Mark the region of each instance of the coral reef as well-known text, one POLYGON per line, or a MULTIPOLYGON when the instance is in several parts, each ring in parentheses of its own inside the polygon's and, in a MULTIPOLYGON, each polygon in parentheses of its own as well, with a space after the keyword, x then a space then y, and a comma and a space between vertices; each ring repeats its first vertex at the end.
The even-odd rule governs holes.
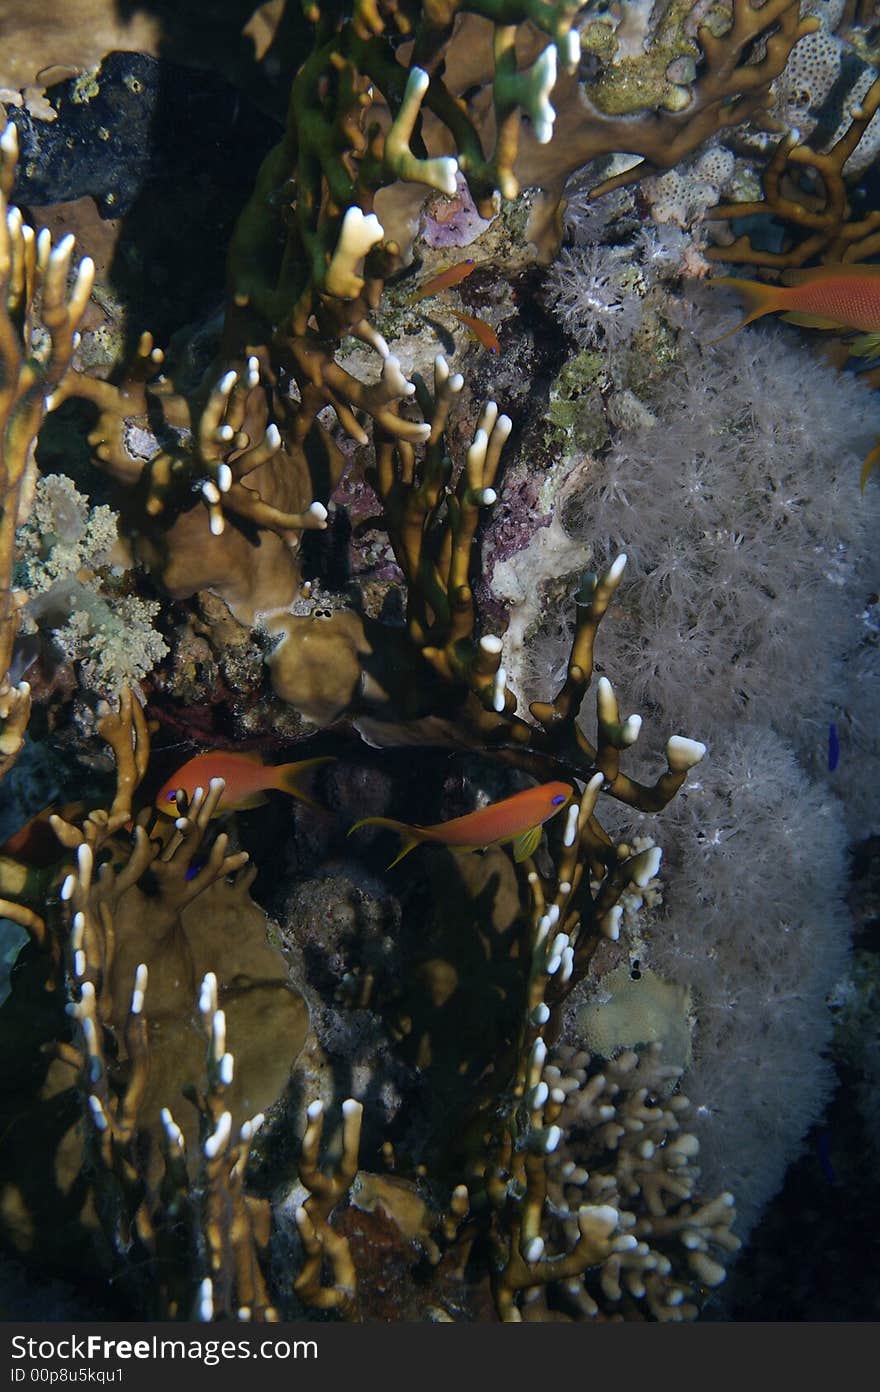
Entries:
POLYGON ((573 84, 557 92, 559 115, 553 161, 542 161, 541 181, 560 180, 601 156, 624 153, 633 157, 628 168, 595 184, 594 198, 679 164, 719 132, 760 119, 772 103, 771 85, 783 70, 798 40, 818 27, 815 17, 800 18, 800 4, 784 0, 758 5, 749 0, 733 0, 729 9, 706 15, 703 6, 685 3, 665 6, 657 29, 628 34, 625 20, 611 36, 605 15, 588 24, 586 48, 594 53, 600 74, 580 93, 573 84), (590 44, 590 27, 606 30, 601 45, 590 44), (685 81, 670 81, 669 72, 679 68, 685 81))
POLYGON ((493 1288, 500 1317, 507 1321, 537 1316, 551 1286, 583 1318, 600 1312, 591 1290, 604 1293, 603 1307, 614 1317, 616 1303, 645 1300, 654 1319, 694 1318, 707 1290, 724 1279, 724 1267, 707 1253, 737 1250, 740 1241, 728 1231, 735 1212, 730 1193, 705 1203, 695 1198, 699 1170, 687 1166, 700 1147, 695 1137, 678 1133, 688 1102, 679 1094, 665 1111, 658 1100, 680 1075, 679 1068, 658 1068, 656 1045, 641 1061, 635 1053, 622 1053, 610 1067, 588 1079, 588 1057, 569 1048, 549 1057, 544 1035, 566 997, 583 978, 603 941, 618 941, 624 909, 620 901, 627 887, 645 888, 656 874, 662 853, 654 845, 638 851, 619 844, 613 861, 603 865, 592 816, 603 778, 597 773, 567 814, 563 843, 551 875, 541 877, 532 861, 526 862, 532 909, 527 954, 526 1014, 517 1039, 515 1083, 507 1107, 488 1116, 489 1158, 469 1183, 471 1201, 483 1186, 492 1215, 490 1238, 495 1251, 493 1288), (677 1240, 690 1255, 682 1265, 677 1240))
MULTIPOLYGON (((730 1231, 734 1196, 725 1192, 706 1202, 696 1197, 698 1138, 682 1128, 691 1123, 688 1100, 678 1091, 669 1096, 669 1087, 679 1078, 679 1069, 662 1066, 662 1051, 655 1044, 641 1053, 622 1052, 600 1072, 590 1071, 591 1057, 564 1046, 549 1055, 541 1079, 561 1103, 555 1121, 568 1141, 559 1143, 547 1168, 548 1205, 558 1226, 554 1239, 564 1254, 582 1228, 583 1199, 600 1200, 600 1208, 615 1213, 623 1234, 582 1282, 562 1272, 561 1299, 594 1319, 601 1309, 626 1311, 642 1302, 654 1318, 664 1321, 694 1318, 705 1295, 701 1293, 723 1281, 728 1254, 737 1250, 740 1242, 730 1231)), ((527 1305, 526 1318, 534 1318, 534 1310, 527 1305)))
MULTIPOLYGON (((718 260, 777 268, 872 257, 880 231, 867 191, 880 91, 863 14, 789 0, 600 7, 545 0, 328 0, 284 17, 264 6, 246 30, 260 69, 212 64, 263 104, 229 138, 236 178, 204 195, 202 299, 178 257, 168 284, 143 259, 151 238, 170 241, 167 207, 149 209, 150 122, 166 136, 161 59, 119 54, 46 90, 13 92, 0 158, 0 776, 20 810, 2 821, 0 915, 24 934, 0 1009, 4 1069, 0 1233, 30 1269, 107 1274, 123 1317, 670 1321, 696 1318, 716 1301, 728 1267, 831 1091, 829 1000, 848 1000, 847 849, 875 823, 877 610, 871 489, 860 496, 854 466, 879 424, 871 386, 779 325, 728 336, 725 303, 696 285, 718 260), (220 770, 301 761, 305 741, 318 770, 308 796, 276 801, 279 771, 267 769, 254 796, 229 796, 220 770), (543 807, 517 837, 475 834, 510 804, 543 807), (205 230, 225 197, 217 226, 232 227, 222 285, 205 230), (89 191, 115 225, 42 202, 89 191), (438 830, 460 818, 480 845, 449 849, 438 830), (92 259, 34 224, 77 225, 92 259), (641 741, 643 724, 665 732, 661 761, 641 741), (389 857, 389 829, 410 829, 402 856, 389 857), (144 284, 155 290, 155 323, 142 323, 144 284)), ((214 99, 218 73, 179 69, 167 91, 214 99)))
MULTIPOLYGON (((76 824, 55 816, 53 826, 62 847, 75 852, 75 868, 62 880, 57 897, 71 926, 66 946, 60 924, 36 918, 28 924, 35 945, 25 989, 37 978, 59 999, 59 971, 66 965, 72 985, 74 1037, 64 1032, 43 1047, 51 1059, 30 1099, 26 1080, 9 1079, 4 1104, 7 1120, 2 1208, 6 1233, 19 1250, 74 1254, 85 1262, 99 1223, 110 1246, 110 1262, 129 1255, 121 1276, 136 1285, 147 1280, 139 1299, 156 1316, 189 1317, 198 1307, 231 1315, 246 1307, 255 1318, 272 1315, 257 1257, 268 1241, 269 1206, 244 1194, 243 1179, 250 1140, 283 1087, 307 1036, 309 1011, 289 984, 283 958, 266 943, 265 918, 246 893, 254 873, 242 872, 247 853, 226 854, 227 836, 221 832, 205 855, 202 842, 223 789, 222 780, 198 795, 163 840, 137 826, 126 843, 119 833, 130 821, 131 799, 147 765, 149 738, 136 701, 125 691, 118 715, 105 714, 99 728, 117 755, 117 790, 113 805, 76 824), (40 1169, 30 1173, 23 1162, 31 1126, 43 1114, 59 1118, 51 1187, 40 1169), (79 1094, 85 1104, 86 1134, 70 1109, 79 1094), (205 1047, 207 1033, 207 1091, 196 1093, 205 1047), (204 1033, 194 1029, 190 1012, 198 997, 204 1033), (227 1023, 236 1037, 236 1064, 225 1045, 227 1023), (187 1170, 187 1154, 201 1156, 200 1178, 187 1170)), ((18 976, 7 1010, 14 1017, 23 1007, 18 976)))

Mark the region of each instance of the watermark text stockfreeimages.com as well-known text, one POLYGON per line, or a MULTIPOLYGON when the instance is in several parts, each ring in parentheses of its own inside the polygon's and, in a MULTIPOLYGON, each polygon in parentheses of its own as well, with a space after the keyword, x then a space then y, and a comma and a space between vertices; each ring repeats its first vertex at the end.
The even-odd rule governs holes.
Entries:
MULTIPOLYGON (((78 1377, 48 1377, 49 1372, 63 1373, 64 1368, 44 1369, 41 1365, 46 1362, 138 1361, 165 1360, 193 1361, 209 1366, 238 1359, 316 1359, 319 1353, 316 1340, 275 1338, 258 1340, 230 1339, 176 1339, 153 1335, 139 1339, 111 1338, 95 1333, 83 1336, 68 1335, 57 1339, 16 1335, 11 1338, 12 1381, 91 1381, 87 1369, 78 1377)), ((110 1377, 93 1380, 110 1381, 110 1377)))

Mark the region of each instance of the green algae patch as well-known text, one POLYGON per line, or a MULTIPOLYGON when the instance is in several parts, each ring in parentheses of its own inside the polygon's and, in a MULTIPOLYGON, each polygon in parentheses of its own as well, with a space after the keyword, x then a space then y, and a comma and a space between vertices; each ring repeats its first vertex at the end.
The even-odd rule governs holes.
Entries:
POLYGON ((546 416, 549 426, 546 436, 546 442, 568 454, 579 452, 595 452, 607 444, 610 437, 601 388, 605 378, 604 358, 600 352, 585 350, 567 362, 551 386, 546 416))

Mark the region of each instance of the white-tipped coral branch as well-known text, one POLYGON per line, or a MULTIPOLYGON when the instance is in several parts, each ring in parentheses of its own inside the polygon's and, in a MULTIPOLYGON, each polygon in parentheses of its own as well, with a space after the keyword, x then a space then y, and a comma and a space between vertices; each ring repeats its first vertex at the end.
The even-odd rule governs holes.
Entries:
POLYGON ((741 1245, 730 1229, 736 1213, 730 1193, 706 1201, 698 1197, 697 1139, 684 1129, 691 1111, 686 1097, 670 1090, 680 1071, 663 1065, 660 1047, 654 1044, 640 1054, 628 1051, 598 1068, 588 1055, 569 1046, 557 1048, 544 1073, 563 1099, 557 1118, 565 1139, 548 1157, 544 1243, 551 1252, 568 1253, 576 1250, 591 1204, 609 1205, 622 1232, 598 1266, 584 1268, 579 1277, 559 1288, 564 1303, 583 1318, 639 1304, 656 1320, 677 1321, 695 1318, 711 1289, 725 1279, 725 1259, 741 1245))
POLYGON ((95 267, 89 257, 82 260, 68 289, 75 238, 68 234, 52 249, 50 234, 44 229, 37 238, 17 208, 8 206, 18 157, 17 127, 10 123, 0 138, 0 779, 18 756, 30 712, 30 689, 27 683, 10 681, 9 673, 23 599, 11 584, 16 530, 30 512, 36 478, 35 443, 42 422, 54 403, 54 394, 70 368, 78 325, 90 297, 95 267), (45 346, 33 351, 41 336, 46 338, 45 346))
POLYGON ((337 244, 327 269, 324 285, 327 294, 344 299, 353 299, 359 295, 364 285, 364 277, 356 272, 365 255, 384 238, 384 230, 377 216, 372 213, 366 214, 356 205, 347 209, 341 225, 337 244))
POLYGON ((302 1143, 299 1167, 300 1180, 309 1192, 309 1198, 297 1209, 295 1217, 306 1258, 293 1288, 306 1305, 321 1309, 334 1309, 346 1319, 357 1318, 357 1279, 347 1240, 335 1231, 330 1220, 333 1209, 347 1194, 357 1171, 363 1105, 354 1099, 347 1099, 342 1106, 343 1119, 340 1158, 333 1169, 321 1168, 320 1151, 325 1119, 323 1104, 317 1100, 307 1107, 307 1124, 302 1143), (323 1284, 322 1267, 326 1257, 332 1273, 332 1285, 323 1284))
POLYGON ((456 177, 459 162, 453 157, 418 158, 412 151, 410 144, 420 112, 421 105, 430 83, 429 75, 422 69, 414 66, 410 71, 401 105, 385 137, 384 148, 384 160, 387 171, 392 177, 425 184, 449 196, 456 194, 456 177))

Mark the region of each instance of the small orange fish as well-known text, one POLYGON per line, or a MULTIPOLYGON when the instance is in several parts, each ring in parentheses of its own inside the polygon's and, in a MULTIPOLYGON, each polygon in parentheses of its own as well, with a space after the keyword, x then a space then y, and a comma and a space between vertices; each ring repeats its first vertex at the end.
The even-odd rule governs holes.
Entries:
MULTIPOLYGON (((852 343, 850 352, 876 357, 880 340, 880 265, 842 263, 785 273, 786 285, 772 285, 731 277, 720 277, 707 283, 729 287, 744 299, 748 312, 740 324, 710 343, 721 342, 749 323, 767 314, 778 312, 784 320, 802 327, 841 331, 858 330, 861 336, 852 343)), ((861 470, 860 485, 863 492, 871 474, 880 462, 880 444, 867 455, 861 470)))
POLYGON ((451 309, 448 311, 455 316, 470 332, 477 341, 494 354, 500 353, 500 342, 494 329, 485 320, 451 309))
MULTIPOLYGON (((34 868, 44 868, 53 864, 65 854, 64 849, 52 828, 50 819, 57 805, 52 803, 27 821, 0 846, 0 856, 16 859, 34 868)), ((63 808, 63 816, 67 821, 84 812, 86 803, 69 804, 63 808)))
POLYGON ((300 786, 301 781, 320 765, 332 761, 328 756, 279 765, 265 765, 258 755, 216 750, 201 753, 188 761, 163 785, 155 799, 155 807, 166 815, 177 816, 176 793, 181 789, 190 803, 197 787, 207 791, 211 779, 222 778, 225 782, 225 788, 216 810, 216 814, 258 806, 266 801, 265 793, 269 790, 280 790, 313 807, 319 806, 300 786))
POLYGON ((472 259, 467 259, 448 268, 443 272, 423 283, 415 293, 406 302, 407 306, 414 304, 422 299, 436 294, 445 289, 453 287, 459 284, 476 269, 476 262, 472 259))
POLYGON ((551 782, 521 792, 473 812, 442 823, 429 826, 412 825, 383 817, 370 817, 359 820, 350 828, 349 835, 363 826, 372 825, 386 827, 397 831, 402 839, 402 848, 388 868, 395 865, 417 846, 425 842, 440 844, 456 850, 467 851, 514 842, 514 858, 520 862, 534 851, 540 838, 541 826, 570 802, 574 791, 570 785, 560 782, 551 782))
POLYGON ((746 317, 723 338, 728 337, 747 324, 769 313, 779 312, 786 321, 805 327, 844 330, 858 330, 866 335, 880 332, 880 265, 836 264, 786 273, 786 285, 773 285, 732 277, 721 277, 708 282, 712 286, 726 286, 744 298, 748 311, 746 317))

